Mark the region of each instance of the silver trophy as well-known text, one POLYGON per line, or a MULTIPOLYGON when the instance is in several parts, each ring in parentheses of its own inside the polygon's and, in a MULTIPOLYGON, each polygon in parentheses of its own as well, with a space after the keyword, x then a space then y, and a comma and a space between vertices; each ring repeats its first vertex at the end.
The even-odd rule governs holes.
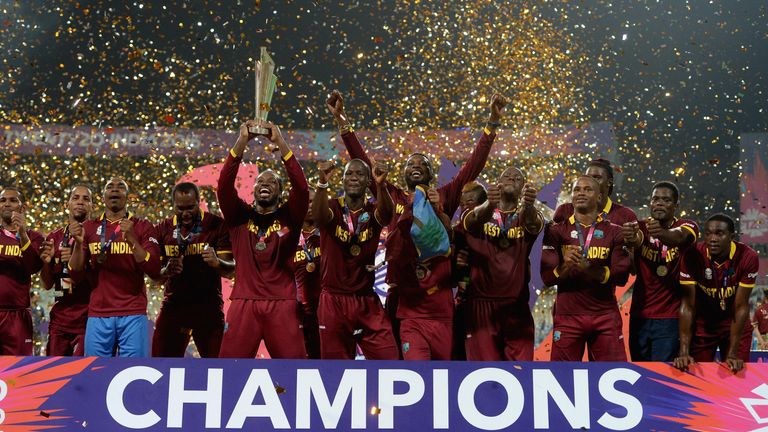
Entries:
MULTIPOLYGON (((271 108, 271 101, 276 88, 277 78, 274 72, 275 64, 268 52, 266 47, 261 47, 260 59, 255 62, 255 112, 254 119, 257 121, 266 121, 271 108)), ((260 135, 269 135, 271 130, 261 127, 249 127, 249 133, 260 135)))

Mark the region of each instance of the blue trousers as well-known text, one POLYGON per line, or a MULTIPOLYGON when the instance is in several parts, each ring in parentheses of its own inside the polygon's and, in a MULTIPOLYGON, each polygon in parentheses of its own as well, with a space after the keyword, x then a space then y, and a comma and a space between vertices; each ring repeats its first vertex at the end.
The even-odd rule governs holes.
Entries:
POLYGON ((115 356, 126 357, 141 357, 145 358, 149 356, 148 320, 145 314, 111 317, 89 317, 87 321, 85 340, 85 356, 111 357, 115 356))
POLYGON ((670 362, 678 355, 679 343, 679 319, 643 319, 637 318, 630 320, 629 338, 631 359, 635 362, 642 361, 657 361, 670 362))

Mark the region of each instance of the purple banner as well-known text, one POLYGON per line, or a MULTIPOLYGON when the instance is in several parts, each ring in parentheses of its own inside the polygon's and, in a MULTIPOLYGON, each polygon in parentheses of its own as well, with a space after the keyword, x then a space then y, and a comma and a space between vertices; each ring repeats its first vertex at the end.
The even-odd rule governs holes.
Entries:
POLYGON ((0 428, 6 432, 46 430, 52 428, 67 430, 182 430, 187 431, 211 429, 248 430, 299 429, 313 430, 392 429, 402 431, 447 430, 666 430, 762 430, 768 419, 768 365, 752 364, 735 376, 719 364, 696 364, 688 374, 659 363, 524 363, 424 362, 130 359, 1 357, 0 362, 0 428))
MULTIPOLYGON (((43 154, 72 156, 87 155, 114 155, 139 156, 153 154, 168 156, 200 156, 225 155, 237 138, 237 131, 161 127, 155 128, 126 128, 49 125, 14 125, 3 125, 0 131, 0 147, 5 151, 22 154, 43 154)), ((567 127, 552 131, 535 131, 525 136, 518 136, 506 131, 499 132, 491 157, 505 159, 517 157, 550 157, 566 153, 576 153, 586 150, 604 152, 614 147, 614 140, 611 123, 594 123, 581 128, 567 127)), ((413 132, 376 132, 360 131, 358 135, 373 157, 392 158, 391 148, 401 148, 404 153, 418 151, 455 160, 465 159, 481 131, 464 129, 452 130, 413 132)), ((344 150, 336 131, 284 130, 285 138, 301 160, 327 159, 344 150)), ((261 146, 254 144, 252 158, 260 158, 268 156, 261 146)))

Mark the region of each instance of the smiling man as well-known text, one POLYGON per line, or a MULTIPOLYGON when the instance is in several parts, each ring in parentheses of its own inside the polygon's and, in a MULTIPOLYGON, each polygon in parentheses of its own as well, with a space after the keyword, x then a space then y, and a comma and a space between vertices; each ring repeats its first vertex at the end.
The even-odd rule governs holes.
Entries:
POLYGON ((528 303, 529 297, 530 264, 529 256, 535 240, 544 227, 544 218, 535 208, 536 190, 526 183, 525 174, 517 168, 509 167, 498 177, 498 184, 489 186, 487 192, 487 200, 473 209, 463 213, 458 231, 464 231, 468 250, 468 261, 470 272, 469 286, 465 293, 467 300, 465 320, 466 332, 465 346, 467 359, 478 361, 533 361, 534 323, 528 303))
POLYGON ((227 325, 219 357, 240 358, 254 358, 262 339, 272 358, 307 358, 297 300, 294 259, 309 201, 309 188, 301 166, 283 138, 279 128, 271 123, 249 121, 241 125, 239 136, 220 173, 217 192, 221 209, 230 234, 235 262, 235 283, 227 318, 227 325), (291 186, 287 201, 279 202, 284 185, 278 174, 270 170, 260 172, 254 189, 255 205, 249 205, 237 195, 235 182, 246 145, 257 136, 249 132, 249 127, 266 127, 269 131, 268 139, 281 155, 291 186))
POLYGON ((91 188, 84 185, 77 185, 71 188, 66 206, 68 214, 66 225, 48 234, 40 256, 45 264, 40 274, 45 289, 54 289, 55 302, 50 311, 49 338, 46 351, 48 356, 84 356, 84 343, 89 304, 92 287, 91 280, 86 278, 76 284, 69 275, 68 266, 72 252, 72 246, 75 241, 71 233, 80 230, 83 223, 90 217, 93 205, 91 188))
POLYGON ((24 197, 20 190, 14 187, 5 187, 0 194, 0 355, 32 356, 33 350, 33 329, 30 305, 31 276, 39 271, 43 264, 39 254, 43 239, 42 234, 27 228, 25 213, 26 208, 24 197))
POLYGON ((679 341, 679 318, 681 290, 679 282, 680 260, 690 246, 696 242, 699 230, 697 224, 691 220, 677 218, 676 214, 679 202, 679 190, 674 183, 664 181, 654 184, 650 201, 651 217, 643 221, 626 223, 623 227, 625 244, 634 247, 635 260, 638 276, 633 289, 630 317, 630 353, 633 361, 660 361, 671 362, 677 354, 679 341))
POLYGON ((622 332, 622 320, 616 300, 614 286, 626 282, 630 265, 629 257, 623 249, 622 228, 603 219, 598 210, 598 204, 601 200, 600 186, 594 178, 582 175, 573 183, 572 190, 573 214, 563 222, 546 224, 541 265, 542 280, 549 286, 557 285, 557 294, 554 310, 553 342, 551 356, 551 361, 581 361, 586 344, 590 361, 627 361, 622 332))
MULTIPOLYGON (((484 167, 500 124, 501 114, 508 101, 502 96, 495 93, 491 98, 489 106, 489 116, 482 133, 471 154, 453 180, 435 190, 430 188, 435 175, 432 163, 428 156, 420 153, 413 153, 406 159, 403 170, 406 186, 405 190, 391 183, 386 185, 395 205, 395 216, 390 223, 386 246, 386 257, 388 268, 386 280, 390 287, 386 302, 388 311, 396 333, 400 335, 399 343, 405 359, 422 360, 450 360, 452 348, 452 326, 454 307, 450 274, 450 259, 420 260, 411 231, 413 225, 413 199, 416 189, 420 187, 428 194, 435 213, 450 227, 450 219, 459 207, 463 187, 478 176, 484 167)), ((327 106, 339 126, 342 139, 351 158, 360 159, 370 166, 371 162, 348 121, 340 92, 334 91, 327 100, 327 106)))
MULTIPOLYGON (((598 204, 598 209, 601 217, 617 225, 622 226, 628 222, 633 222, 637 221, 636 214, 629 208, 614 202, 611 198, 614 187, 614 170, 609 161, 602 158, 597 158, 590 162, 584 174, 593 178, 597 181, 601 198, 598 204)), ((574 213, 574 204, 572 203, 564 203, 558 206, 553 217, 553 222, 561 222, 569 218, 574 213)))
POLYGON ((684 371, 693 362, 713 362, 718 348, 721 358, 734 373, 740 371, 748 361, 753 327, 749 321, 749 297, 755 285, 759 267, 757 252, 745 244, 735 240, 735 224, 732 218, 723 214, 716 214, 709 217, 704 225, 703 241, 691 248, 682 259, 679 278, 683 291, 680 313, 680 346, 678 356, 674 360, 674 365, 684 371))
POLYGON ((161 275, 165 283, 165 295, 155 326, 152 348, 152 357, 183 357, 190 339, 193 339, 201 357, 218 357, 224 330, 224 320, 221 277, 230 277, 235 271, 228 231, 221 217, 201 210, 199 189, 194 183, 180 183, 174 186, 171 194, 174 214, 157 225, 163 263, 161 275))
POLYGON ((321 342, 321 359, 355 359, 355 343, 359 344, 366 358, 376 360, 397 360, 399 355, 390 323, 374 290, 375 273, 371 269, 374 265, 382 228, 387 225, 393 213, 394 206, 385 183, 388 172, 382 165, 377 165, 372 176, 370 167, 358 159, 353 159, 345 166, 342 181, 344 193, 340 198, 328 201, 328 176, 334 167, 332 162, 320 163, 318 189, 313 201, 313 213, 321 234, 321 247, 323 251, 321 262, 322 288, 318 310, 318 318, 321 342), (374 183, 378 197, 375 205, 365 200, 367 189, 374 183))
POLYGON ((85 356, 110 357, 116 355, 123 357, 148 357, 149 351, 147 312, 147 297, 144 274, 157 279, 160 269, 160 258, 156 230, 148 220, 136 216, 127 209, 129 186, 123 178, 113 177, 105 184, 102 196, 106 209, 98 219, 85 221, 82 225, 78 223, 70 226, 70 236, 74 239, 72 256, 69 264, 73 278, 77 283, 94 274, 95 282, 90 299, 85 338, 85 356))

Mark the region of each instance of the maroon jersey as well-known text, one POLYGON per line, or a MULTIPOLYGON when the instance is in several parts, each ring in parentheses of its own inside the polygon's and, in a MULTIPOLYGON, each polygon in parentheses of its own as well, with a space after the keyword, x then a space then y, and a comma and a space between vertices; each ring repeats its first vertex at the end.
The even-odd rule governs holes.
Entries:
MULTIPOLYGON (((671 318, 678 318, 681 299, 681 293, 679 284, 680 258, 691 245, 680 251, 678 247, 668 248, 649 235, 646 221, 640 221, 639 225, 643 235, 643 243, 639 248, 635 248, 635 263, 637 267, 638 275, 633 288, 631 312, 633 317, 658 319, 671 318)), ((681 219, 676 219, 670 228, 680 228, 691 233, 697 240, 699 233, 698 225, 691 220, 681 219)))
POLYGON ((295 272, 295 277, 299 301, 303 303, 316 303, 319 299, 321 287, 321 271, 320 266, 321 254, 319 230, 315 229, 309 232, 302 230, 294 258, 295 272), (312 271, 308 271, 307 267, 309 264, 312 271))
POLYGON ((211 247, 218 253, 231 253, 231 247, 228 230, 222 218, 210 213, 201 211, 199 220, 191 230, 179 226, 176 216, 167 218, 156 226, 160 243, 162 261, 164 262, 183 253, 183 271, 178 275, 168 279, 165 284, 164 304, 203 304, 223 306, 222 296, 221 277, 217 271, 204 262, 202 253, 206 246, 211 247))
MULTIPOLYGON (((621 226, 625 223, 637 221, 636 213, 629 208, 616 203, 609 198, 608 199, 605 206, 601 212, 601 216, 614 224, 621 226)), ((574 208, 572 203, 564 203, 557 207, 552 221, 558 223, 568 219, 572 215, 574 214, 574 208)))
MULTIPOLYGON (((139 242, 148 254, 143 262, 137 263, 133 255, 133 249, 119 230, 120 221, 109 221, 104 213, 99 219, 85 221, 84 226, 84 240, 86 267, 95 271, 95 280, 89 303, 89 317, 107 317, 146 314, 147 304, 146 287, 144 281, 144 274, 158 279, 160 271, 160 253, 155 228, 148 220, 136 217, 128 212, 128 216, 134 223, 134 231, 139 242), (106 248, 104 263, 99 263, 99 257, 104 248, 106 248)), ((79 282, 85 277, 84 272, 72 272, 73 279, 79 282)))
MULTIPOLYGON (((407 192, 392 184, 388 184, 388 189, 395 205, 395 214, 389 226, 388 235, 385 245, 388 265, 386 281, 404 293, 399 298, 397 318, 429 318, 443 320, 451 320, 453 315, 453 303, 450 278, 451 272, 451 262, 446 258, 435 258, 430 264, 429 274, 423 280, 418 280, 415 273, 418 259, 418 254, 410 234, 410 230, 413 220, 411 197, 407 192)), ((450 217, 455 213, 459 205, 462 188, 477 177, 484 167, 496 135, 486 129, 478 141, 469 158, 452 180, 438 189, 444 212, 450 217)), ((353 131, 341 135, 350 157, 361 159, 371 166, 371 162, 353 131)))
POLYGON ((231 299, 287 300, 297 298, 293 261, 303 221, 308 208, 309 194, 308 184, 301 167, 292 152, 283 158, 291 185, 290 193, 286 202, 275 211, 264 215, 239 197, 235 188, 235 181, 242 157, 235 158, 231 151, 220 173, 217 192, 221 210, 229 230, 235 261, 235 282, 231 299))
POLYGON ((36 231, 28 230, 29 244, 21 245, 15 234, 0 227, 0 309, 22 309, 30 307, 30 298, 31 276, 41 270, 43 263, 39 256, 39 251, 43 241, 43 236, 36 231))
POLYGON ((564 315, 596 315, 614 312, 617 308, 617 301, 615 297, 615 285, 625 283, 629 273, 630 259, 623 249, 623 236, 621 227, 599 217, 595 225, 591 243, 588 238, 590 226, 585 227, 576 221, 573 215, 564 222, 548 224, 545 229, 541 267, 542 279, 547 286, 557 285, 556 313, 564 315), (585 245, 589 243, 586 253, 587 260, 594 265, 609 269, 603 281, 594 281, 576 268, 565 278, 558 274, 556 268, 561 264, 565 247, 580 246, 579 233, 581 229, 585 245))
POLYGON ((758 306, 755 310, 753 315, 752 322, 755 323, 758 330, 760 334, 765 335, 768 331, 768 303, 763 302, 760 306, 758 306))
MULTIPOLYGON (((62 330, 72 332, 82 332, 86 326, 90 296, 92 289, 91 279, 86 278, 76 283, 71 280, 70 276, 63 273, 65 264, 61 260, 61 245, 66 233, 68 238, 67 228, 61 228, 48 234, 46 240, 53 241, 54 251, 51 264, 54 277, 55 302, 50 311, 50 325, 62 330), (66 280, 62 286, 62 279, 66 280)), ((74 239, 69 238, 67 242, 71 248, 74 239)))
MULTIPOLYGON (((472 210, 467 210, 463 214, 457 230, 465 232, 464 238, 469 251, 470 281, 468 295, 474 298, 493 299, 525 303, 529 300, 530 263, 528 258, 538 233, 529 233, 525 228, 517 212, 495 211, 493 219, 483 225, 479 232, 467 232, 466 219, 472 210)), ((542 222, 540 230, 543 229, 543 217, 539 214, 542 222)))
POLYGON ((738 286, 751 289, 755 286, 759 264, 758 255, 753 249, 741 242, 731 242, 729 257, 725 262, 719 264, 710 259, 709 252, 705 243, 701 242, 690 248, 683 258, 680 265, 680 284, 696 286, 696 313, 697 321, 710 325, 729 324, 733 320, 735 296, 738 286))
POLYGON ((367 201, 362 208, 354 211, 349 210, 345 205, 343 197, 328 202, 332 217, 326 226, 320 228, 323 253, 321 260, 322 274, 321 284, 323 289, 331 293, 346 294, 358 293, 363 294, 373 293, 373 287, 375 279, 375 272, 367 270, 367 266, 374 266, 382 226, 375 215, 375 204, 367 201), (361 250, 357 256, 353 255, 351 251, 356 246, 361 250))

